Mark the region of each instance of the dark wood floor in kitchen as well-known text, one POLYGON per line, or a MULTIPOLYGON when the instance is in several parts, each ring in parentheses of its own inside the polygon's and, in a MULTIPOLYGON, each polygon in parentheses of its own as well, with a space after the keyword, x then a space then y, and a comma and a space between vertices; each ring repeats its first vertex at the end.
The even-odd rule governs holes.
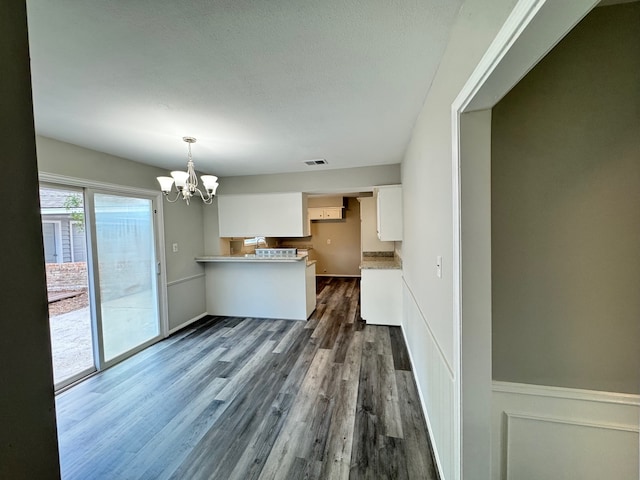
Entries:
POLYGON ((308 322, 218 317, 206 319, 112 368, 57 396, 57 410, 63 479, 316 479, 436 479, 428 437, 400 328, 365 325, 359 314, 359 278, 318 278, 318 307, 308 322))

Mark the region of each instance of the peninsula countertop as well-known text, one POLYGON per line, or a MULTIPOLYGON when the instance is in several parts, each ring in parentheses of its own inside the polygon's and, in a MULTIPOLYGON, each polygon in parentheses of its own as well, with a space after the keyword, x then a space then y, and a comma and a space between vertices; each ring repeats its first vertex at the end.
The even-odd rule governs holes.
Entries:
POLYGON ((195 258, 196 262, 203 263, 288 263, 306 261, 307 265, 314 264, 316 260, 312 261, 308 260, 308 253, 297 254, 295 257, 288 257, 284 256, 280 257, 271 257, 267 258, 251 254, 227 255, 222 255, 200 256, 195 258))

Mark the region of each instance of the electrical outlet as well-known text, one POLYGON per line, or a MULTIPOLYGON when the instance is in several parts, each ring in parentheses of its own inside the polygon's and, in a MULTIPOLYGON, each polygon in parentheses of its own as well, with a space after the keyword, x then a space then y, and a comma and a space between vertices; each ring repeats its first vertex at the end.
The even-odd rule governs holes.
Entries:
POLYGON ((327 245, 330 245, 331 243, 331 239, 327 239, 327 245))

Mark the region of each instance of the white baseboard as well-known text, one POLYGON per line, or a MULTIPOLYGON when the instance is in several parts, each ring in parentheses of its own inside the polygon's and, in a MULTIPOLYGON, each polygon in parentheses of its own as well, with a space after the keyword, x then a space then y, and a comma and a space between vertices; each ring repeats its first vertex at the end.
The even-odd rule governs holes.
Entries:
POLYGON ((197 321, 209 315, 207 312, 205 312, 192 318, 188 320, 182 324, 173 328, 168 331, 168 335, 166 336, 169 336, 184 328, 197 321))
POLYGON ((578 478, 582 480, 594 480, 604 478, 637 480, 639 476, 639 434, 640 396, 637 395, 495 381, 493 385, 492 404, 492 479, 497 480, 555 478, 562 472, 562 478, 578 478))

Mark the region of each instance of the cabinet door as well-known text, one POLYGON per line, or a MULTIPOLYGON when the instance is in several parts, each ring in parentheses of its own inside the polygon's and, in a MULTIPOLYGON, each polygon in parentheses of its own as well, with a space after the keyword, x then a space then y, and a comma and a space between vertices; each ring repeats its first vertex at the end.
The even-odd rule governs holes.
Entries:
POLYGON ((342 208, 338 207, 327 207, 329 208, 324 208, 324 219, 341 219, 342 217, 342 208))
POLYGON ((361 316, 368 324, 379 325, 393 325, 397 326, 401 325, 402 304, 401 279, 402 275, 400 269, 363 269, 361 272, 361 316))
POLYGON ((253 236, 290 237, 300 237, 308 235, 308 227, 306 201, 306 195, 297 191, 296 193, 255 194, 237 195, 218 195, 219 232, 221 237, 249 237, 253 236))
POLYGON ((402 232, 403 228, 402 217, 402 193, 401 186, 378 187, 377 191, 377 206, 378 236, 381 241, 398 241, 402 240, 402 232))
POLYGON ((312 208, 308 208, 309 221, 310 220, 316 220, 323 219, 324 217, 324 209, 320 207, 310 207, 312 208))

